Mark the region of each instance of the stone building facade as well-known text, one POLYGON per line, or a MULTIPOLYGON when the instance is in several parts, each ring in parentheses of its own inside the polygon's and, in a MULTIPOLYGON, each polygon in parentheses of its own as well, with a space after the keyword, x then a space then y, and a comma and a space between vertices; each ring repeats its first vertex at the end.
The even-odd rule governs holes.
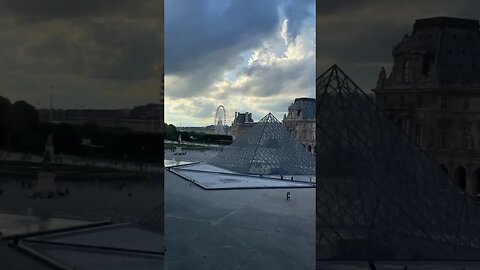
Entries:
POLYGON ((434 159, 438 162, 439 166, 464 190, 472 195, 480 194, 480 41, 479 22, 475 20, 441 17, 418 19, 414 25, 413 34, 405 36, 393 49, 393 66, 391 72, 387 77, 385 69, 381 70, 374 93, 376 102, 395 122, 406 133, 434 159))
POLYGON ((288 114, 284 114, 283 123, 288 130, 303 144, 309 152, 314 153, 315 151, 316 140, 315 137, 315 130, 316 126, 315 117, 316 110, 315 109, 315 99, 311 98, 298 98, 288 107, 288 114))
POLYGON ((235 112, 235 117, 230 128, 230 133, 232 136, 233 140, 235 140, 244 134, 248 129, 252 127, 256 124, 253 119, 252 117, 252 113, 246 112, 245 113, 235 112))

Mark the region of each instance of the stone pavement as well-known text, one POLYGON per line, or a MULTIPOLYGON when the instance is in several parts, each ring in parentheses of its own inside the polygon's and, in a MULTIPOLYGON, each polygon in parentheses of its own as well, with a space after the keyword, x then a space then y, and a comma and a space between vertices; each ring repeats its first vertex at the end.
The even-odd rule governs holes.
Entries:
POLYGON ((166 170, 165 175, 165 219, 166 269, 171 270, 184 270, 197 269, 214 270, 237 269, 254 270, 259 269, 293 270, 291 269, 308 270, 315 269, 315 189, 300 189, 224 190, 205 190, 190 183, 166 170), (291 201, 286 201, 286 191, 291 191, 291 201))
MULTIPOLYGON (((390 262, 386 261, 384 262, 376 262, 375 264, 378 270, 404 270, 405 266, 408 266, 407 270, 476 270, 480 269, 480 262, 447 262, 449 261, 441 262, 390 262)), ((316 270, 370 270, 368 266, 368 262, 362 261, 318 261, 316 270)))

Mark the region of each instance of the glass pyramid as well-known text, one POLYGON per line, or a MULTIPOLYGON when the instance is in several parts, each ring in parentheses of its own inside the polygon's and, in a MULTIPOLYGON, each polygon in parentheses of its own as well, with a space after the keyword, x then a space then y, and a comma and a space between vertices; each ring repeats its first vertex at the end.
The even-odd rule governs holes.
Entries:
POLYGON ((433 160, 393 123, 390 119, 344 72, 334 65, 317 78, 317 193, 316 197, 317 209, 317 260, 370 260, 480 260, 480 206, 449 178, 433 160))
POLYGON ((301 143, 270 113, 269 113, 243 135, 207 163, 215 166, 243 174, 266 175, 315 175, 315 159, 313 154, 309 153, 301 143))

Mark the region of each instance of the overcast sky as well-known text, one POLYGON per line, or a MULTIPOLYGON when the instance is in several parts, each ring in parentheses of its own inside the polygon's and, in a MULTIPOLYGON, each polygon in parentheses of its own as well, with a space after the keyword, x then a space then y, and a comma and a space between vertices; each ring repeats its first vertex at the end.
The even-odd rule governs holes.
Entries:
POLYGON ((411 34, 415 20, 421 18, 440 16, 458 17, 479 20, 480 1, 472 0, 467 1, 423 0, 419 1, 409 0, 402 1, 390 0, 349 0, 343 1, 325 0, 317 2, 317 71, 318 75, 333 64, 337 64, 365 91, 375 88, 378 75, 382 65, 387 69, 387 77, 394 61, 391 54, 393 46, 400 42, 405 34, 411 34))
POLYGON ((50 91, 53 92, 55 108, 77 108, 82 105, 88 108, 124 108, 151 102, 158 102, 163 60, 163 0, 98 0, 94 1, 80 0, 50 0, 46 1, 30 0, 0 0, 0 94, 12 100, 25 100, 35 106, 48 107, 50 91))
POLYGON ((280 121, 295 97, 314 97, 315 87, 315 0, 165 0, 165 121, 176 125, 189 126, 202 126, 214 124, 215 110, 221 103, 226 109, 228 124, 233 120, 235 111, 252 112, 254 120, 258 121, 269 112, 274 113, 280 121))

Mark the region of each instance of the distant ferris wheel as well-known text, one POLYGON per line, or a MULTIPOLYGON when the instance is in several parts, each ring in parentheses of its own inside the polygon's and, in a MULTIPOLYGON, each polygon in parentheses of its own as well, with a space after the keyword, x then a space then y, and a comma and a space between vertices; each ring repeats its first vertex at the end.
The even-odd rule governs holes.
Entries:
POLYGON ((215 117, 214 128, 214 133, 217 134, 225 135, 226 133, 227 126, 225 109, 223 105, 219 105, 216 111, 215 117))

